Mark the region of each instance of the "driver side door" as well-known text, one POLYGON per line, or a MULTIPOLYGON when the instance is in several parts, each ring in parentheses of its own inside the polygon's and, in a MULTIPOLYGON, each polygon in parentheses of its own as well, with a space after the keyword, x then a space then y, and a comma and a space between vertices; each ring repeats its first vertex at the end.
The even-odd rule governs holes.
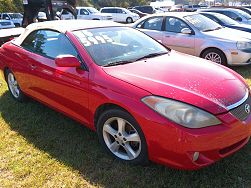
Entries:
POLYGON ((157 17, 152 17, 143 22, 138 25, 137 24, 137 29, 139 29, 146 34, 158 41, 162 43, 163 43, 163 38, 164 34, 163 29, 163 23, 164 19, 163 16, 155 16, 157 17))
POLYGON ((35 98, 67 114, 84 123, 88 122, 89 113, 88 109, 89 105, 88 101, 89 95, 89 75, 88 71, 75 67, 58 67, 55 63, 55 59, 60 55, 72 55, 79 59, 80 63, 84 64, 76 49, 65 35, 56 31, 50 30, 38 30, 36 33, 32 42, 34 46, 34 53, 30 55, 30 59, 28 62, 30 70, 29 83, 29 94, 35 98))
POLYGON ((189 34, 184 34, 182 33, 182 29, 188 28, 189 29, 193 32, 192 30, 185 22, 178 18, 174 17, 166 17, 166 19, 164 29, 163 44, 168 47, 177 51, 192 55, 195 55, 195 36, 193 33, 189 34))

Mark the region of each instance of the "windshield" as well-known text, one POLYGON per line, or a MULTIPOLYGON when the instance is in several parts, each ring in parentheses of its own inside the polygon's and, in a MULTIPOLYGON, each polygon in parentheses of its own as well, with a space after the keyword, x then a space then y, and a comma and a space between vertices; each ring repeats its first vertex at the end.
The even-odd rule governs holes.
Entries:
POLYGON ((196 28, 200 31, 204 32, 211 31, 223 28, 220 25, 208 18, 202 15, 198 14, 194 14, 194 15, 185 16, 184 19, 188 21, 190 23, 196 28))
POLYGON ((89 54, 95 62, 97 64, 101 66, 106 66, 109 64, 117 62, 133 62, 141 58, 150 55, 148 54, 166 53, 169 51, 160 44, 151 38, 137 30, 131 28, 123 27, 108 27, 106 28, 98 28, 85 30, 81 30, 73 32, 74 34, 79 40, 85 48, 89 54))
POLYGON ((10 14, 8 15, 12 18, 10 19, 22 19, 23 18, 22 14, 16 13, 12 13, 14 14, 10 14))
POLYGON ((228 25, 237 25, 238 23, 238 22, 230 18, 229 17, 222 14, 218 14, 215 16, 225 24, 228 25))
POLYGON ((251 16, 247 13, 241 10, 234 10, 236 11, 243 17, 247 19, 248 20, 250 20, 251 18, 251 16))
POLYGON ((92 8, 87 8, 87 9, 91 14, 95 13, 99 13, 100 12, 96 9, 91 7, 92 8))

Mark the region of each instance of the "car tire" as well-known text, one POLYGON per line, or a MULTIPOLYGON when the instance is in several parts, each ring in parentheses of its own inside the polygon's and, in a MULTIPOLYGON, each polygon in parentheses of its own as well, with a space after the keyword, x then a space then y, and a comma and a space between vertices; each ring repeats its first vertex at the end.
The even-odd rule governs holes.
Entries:
POLYGON ((119 109, 110 109, 112 110, 105 111, 100 117, 97 124, 97 132, 99 140, 104 149, 110 154, 117 159, 126 163, 133 164, 139 164, 144 165, 148 163, 147 144, 143 133, 140 127, 134 118, 128 113, 123 110, 119 109))
POLYGON ((21 25, 17 23, 13 24, 16 26, 14 27, 21 27, 21 25))
POLYGON ((20 102, 21 102, 25 101, 26 97, 19 86, 19 85, 12 71, 8 70, 5 73, 7 85, 12 97, 16 100, 20 102))
POLYGON ((201 57, 207 60, 209 60, 219 64, 227 66, 228 64, 227 65, 227 60, 224 53, 220 50, 212 48, 212 49, 205 50, 202 54, 201 57))
POLYGON ((129 16, 126 20, 126 23, 133 23, 133 19, 130 17, 129 16))

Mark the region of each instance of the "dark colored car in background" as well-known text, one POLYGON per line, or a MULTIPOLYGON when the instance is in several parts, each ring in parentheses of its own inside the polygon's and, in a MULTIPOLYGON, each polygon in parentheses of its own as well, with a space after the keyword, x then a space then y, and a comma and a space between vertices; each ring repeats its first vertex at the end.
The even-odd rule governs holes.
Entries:
POLYGON ((148 15, 147 13, 144 13, 136 9, 129 9, 130 11, 139 15, 140 17, 141 18, 148 15))
POLYGON ((140 11, 144 13, 151 14, 153 14, 157 12, 157 10, 153 7, 149 5, 145 5, 147 6, 136 6, 132 8, 140 11))
POLYGON ((214 12, 218 13, 223 14, 236 21, 242 24, 251 24, 251 16, 245 12, 241 10, 233 8, 212 8, 208 9, 202 9, 198 11, 201 12, 214 12))
POLYGON ((250 32, 251 34, 251 25, 245 24, 241 24, 234 20, 222 14, 211 12, 203 12, 199 13, 201 14, 216 22, 222 26, 243 31, 248 32, 250 32))
POLYGON ((242 7, 238 6, 219 6, 221 7, 217 6, 213 8, 221 8, 222 9, 227 8, 238 9, 243 11, 251 15, 251 7, 247 6, 240 6, 242 7))
POLYGON ((241 7, 236 7, 239 9, 249 14, 250 16, 251 14, 251 8, 241 7))

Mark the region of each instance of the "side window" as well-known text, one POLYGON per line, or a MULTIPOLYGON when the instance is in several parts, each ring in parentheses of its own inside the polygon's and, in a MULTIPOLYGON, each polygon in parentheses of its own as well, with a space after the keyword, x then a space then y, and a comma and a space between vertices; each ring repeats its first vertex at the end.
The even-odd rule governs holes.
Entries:
POLYGON ((26 37, 26 38, 21 45, 24 49, 29 50, 27 51, 35 52, 35 43, 37 31, 35 31, 33 32, 26 37))
POLYGON ((215 16, 210 15, 206 14, 208 15, 203 15, 214 21, 218 23, 220 23, 219 20, 214 17, 215 16))
POLYGON ((141 27, 142 29, 145 22, 143 21, 139 23, 136 27, 140 29, 141 27))
POLYGON ((80 15, 89 15, 89 12, 85 9, 80 9, 80 15))
POLYGON ((161 31, 162 29, 163 17, 154 17, 152 18, 151 18, 145 21, 142 28, 146 29, 153 30, 161 31))
POLYGON ((229 17, 235 20, 237 19, 238 15, 232 12, 228 11, 225 11, 222 13, 229 17))
POLYGON ((124 12, 120 9, 116 9, 116 13, 122 14, 124 12))
POLYGON ((65 55, 67 54, 72 55, 76 57, 78 57, 78 53, 77 52, 71 43, 65 35, 61 33, 49 30, 41 30, 37 33, 36 37, 35 46, 35 52, 43 56, 45 56, 53 59, 60 55, 65 55))
POLYGON ((7 14, 3 14, 3 19, 8 20, 10 19, 8 15, 7 14))
POLYGON ((137 8, 137 9, 142 12, 144 12, 144 8, 140 7, 137 8))
POLYGON ((101 12, 104 13, 110 13, 109 9, 102 9, 101 12))
POLYGON ((185 28, 189 28, 189 27, 186 23, 179 19, 171 17, 167 17, 166 20, 165 30, 168 32, 181 33, 181 30, 185 28))

